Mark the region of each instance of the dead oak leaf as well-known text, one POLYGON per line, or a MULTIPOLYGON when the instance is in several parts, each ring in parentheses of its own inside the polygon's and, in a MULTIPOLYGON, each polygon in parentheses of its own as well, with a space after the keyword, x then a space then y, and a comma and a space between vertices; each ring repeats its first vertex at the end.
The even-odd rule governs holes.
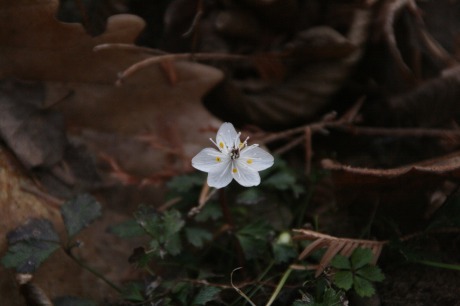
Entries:
MULTIPOLYGON (((117 15, 109 18, 105 32, 98 36, 92 37, 86 34, 82 25, 58 22, 54 17, 59 2, 55 0, 46 1, 34 0, 13 2, 0 1, 0 40, 3 44, 0 48, 0 76, 35 80, 45 82, 47 92, 45 106, 61 101, 52 108, 61 112, 72 131, 93 130, 99 133, 108 133, 113 137, 135 135, 148 133, 172 146, 169 151, 177 151, 179 156, 191 156, 199 150, 212 134, 202 132, 210 125, 218 126, 219 122, 207 112, 200 102, 201 97, 222 79, 223 75, 220 71, 211 67, 195 63, 180 62, 173 65, 175 81, 172 85, 161 66, 153 66, 138 72, 125 81, 122 86, 114 86, 118 73, 135 63, 145 59, 148 55, 126 50, 107 50, 94 53, 94 47, 101 44, 120 43, 132 43, 145 24, 139 17, 131 15, 117 15), (175 134, 173 143, 167 135, 175 134)), ((144 158, 137 159, 134 166, 124 167, 128 170, 142 169, 146 172, 160 171, 167 165, 182 164, 170 159, 171 154, 158 150, 153 150, 144 158)), ((91 144, 98 153, 102 151, 117 159, 122 163, 129 157, 133 163, 133 157, 139 152, 131 151, 128 157, 119 153, 117 148, 106 148, 100 142, 91 144)), ((119 140, 119 145, 124 146, 123 141, 119 140)))

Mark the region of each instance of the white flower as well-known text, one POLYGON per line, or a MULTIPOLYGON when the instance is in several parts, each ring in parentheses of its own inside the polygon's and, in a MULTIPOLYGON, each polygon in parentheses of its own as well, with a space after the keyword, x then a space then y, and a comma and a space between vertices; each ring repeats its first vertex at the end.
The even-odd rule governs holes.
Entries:
POLYGON ((217 146, 218 150, 211 148, 205 148, 192 159, 192 166, 197 169, 208 173, 207 181, 209 186, 217 188, 221 188, 226 186, 234 179, 240 184, 245 187, 256 186, 260 184, 260 177, 258 172, 266 169, 272 166, 274 162, 273 156, 262 149, 256 144, 248 146, 247 139, 243 142, 239 141, 241 133, 237 133, 234 127, 231 123, 223 123, 217 132, 216 141, 210 140, 217 146))

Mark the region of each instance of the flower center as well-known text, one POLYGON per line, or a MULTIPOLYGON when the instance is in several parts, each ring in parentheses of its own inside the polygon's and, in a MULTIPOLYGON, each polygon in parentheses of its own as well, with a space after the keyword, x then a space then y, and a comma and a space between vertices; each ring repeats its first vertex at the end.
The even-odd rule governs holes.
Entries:
POLYGON ((233 159, 234 160, 239 158, 240 152, 240 148, 233 148, 231 152, 230 153, 231 159, 233 159))

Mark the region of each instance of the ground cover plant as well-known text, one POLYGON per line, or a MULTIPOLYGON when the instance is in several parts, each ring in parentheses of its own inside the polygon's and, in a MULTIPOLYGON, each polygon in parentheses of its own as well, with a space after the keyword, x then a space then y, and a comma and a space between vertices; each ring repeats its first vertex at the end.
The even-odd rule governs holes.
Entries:
POLYGON ((169 0, 149 1, 127 0, 33 0, 0 2, 0 305, 111 306, 140 305, 459 305, 460 174, 458 116, 460 5, 454 1, 376 0, 325 1, 315 0, 169 0))

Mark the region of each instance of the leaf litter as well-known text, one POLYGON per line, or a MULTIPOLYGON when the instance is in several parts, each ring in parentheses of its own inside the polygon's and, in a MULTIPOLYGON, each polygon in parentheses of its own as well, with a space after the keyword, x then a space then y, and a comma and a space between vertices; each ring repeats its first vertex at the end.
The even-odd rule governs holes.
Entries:
MULTIPOLYGON (((309 207, 286 214, 290 218, 320 226, 321 232, 297 228, 298 239, 314 241, 301 252, 301 260, 310 263, 312 250, 327 248, 315 267, 317 276, 328 274, 325 268, 338 253, 348 256, 359 247, 370 247, 376 262, 388 240, 372 240, 396 234, 402 241, 407 230, 422 229, 421 215, 432 218, 446 200, 453 196, 458 179, 457 82, 456 24, 450 14, 443 22, 451 31, 447 33, 436 26, 437 11, 451 11, 455 4, 443 2, 385 1, 374 7, 375 1, 341 3, 332 1, 324 7, 315 1, 275 1, 267 5, 261 1, 221 2, 219 8, 204 5, 200 0, 197 8, 184 1, 172 1, 165 15, 164 48, 174 53, 162 53, 132 45, 146 23, 135 15, 116 15, 108 19, 106 29, 91 37, 81 24, 63 23, 54 18, 59 1, 0 2, 1 27, 0 74, 2 78, 0 102, 0 134, 4 142, 25 168, 49 188, 57 190, 57 184, 45 184, 45 177, 56 177, 62 185, 75 185, 75 174, 84 167, 94 170, 94 164, 69 160, 68 151, 76 147, 89 152, 85 160, 98 163, 97 173, 103 175, 103 184, 91 180, 59 194, 66 198, 83 189, 107 188, 121 183, 127 187, 158 188, 169 179, 191 170, 187 162, 215 131, 222 119, 244 126, 250 135, 262 139, 309 175, 300 187, 291 177, 279 173, 267 178, 268 185, 285 199, 288 193, 295 193, 298 200, 312 199, 309 207), (357 237, 356 225, 348 227, 347 219, 354 206, 358 206, 370 221, 364 230, 376 234, 368 239, 338 238, 342 236, 357 237), (409 212, 417 225, 406 223, 395 229, 381 223, 380 214, 392 218, 385 209, 393 204, 402 216, 409 212), (318 169, 331 173, 326 184, 320 179, 318 185, 323 191, 309 190, 318 169), (441 200, 429 214, 419 213, 436 191, 441 200), (336 109, 341 113, 350 108, 352 114, 339 117, 324 115, 336 109), (411 157, 407 145, 410 141, 421 153, 411 157), (353 194, 350 208, 340 190, 353 194), (219 59, 203 53, 225 52, 219 59), (339 235, 326 235, 340 225, 339 235), (210 65, 186 62, 205 59, 210 65), (329 216, 338 204, 339 216, 329 216), (407 155, 405 160, 393 152, 398 150, 407 155), (224 61, 225 55, 235 57, 236 61, 224 61), (358 97, 361 102, 354 110, 352 104, 358 97), (207 95, 209 91, 225 77, 225 81, 207 95), (329 208, 309 211, 315 205, 329 208), (387 157, 383 166, 379 161, 379 156, 387 157), (251 32, 240 26, 251 24, 251 32), (207 109, 200 103, 203 96, 207 109), (261 128, 275 131, 264 133, 261 128)), ((61 200, 50 196, 10 167, 11 153, 2 152, 3 211, 21 216, 9 221, 3 233, 20 225, 28 215, 26 204, 19 213, 12 209, 11 201, 30 203, 31 191, 37 198, 38 215, 48 217, 46 210, 55 211, 61 200)), ((244 255, 251 259, 261 258, 269 252, 271 224, 249 222, 236 231, 244 255)), ((166 213, 165 233, 160 229, 153 230, 158 245, 173 254, 180 254, 181 248, 179 233, 184 225, 181 215, 166 213), (166 227, 175 221, 178 227, 166 227)), ((187 239, 197 249, 216 239, 210 232, 186 225, 183 230, 187 239)), ((200 289, 194 303, 203 304, 222 296, 219 286, 200 289)), ((180 206, 182 198, 198 184, 195 180, 167 205, 180 206)), ((248 202, 264 203, 272 198, 252 194, 248 202)), ((282 263, 292 257, 288 250, 281 250, 278 259, 282 263)), ((128 199, 136 201, 146 198, 125 190, 128 199)), ((212 223, 227 216, 213 212, 212 223)), ((202 211, 217 207, 213 199, 202 211)), ((224 224, 222 231, 233 231, 232 224, 224 224)), ((263 214, 271 222, 278 214, 263 214)), ((94 206, 86 216, 97 216, 94 206)), ((161 201, 158 193, 148 201, 161 201)), ((127 226, 136 234, 140 229, 127 226)), ((184 294, 192 289, 184 285, 184 294)), ((77 222, 78 231, 85 223, 77 222)), ((241 214, 249 208, 239 208, 241 214)))

